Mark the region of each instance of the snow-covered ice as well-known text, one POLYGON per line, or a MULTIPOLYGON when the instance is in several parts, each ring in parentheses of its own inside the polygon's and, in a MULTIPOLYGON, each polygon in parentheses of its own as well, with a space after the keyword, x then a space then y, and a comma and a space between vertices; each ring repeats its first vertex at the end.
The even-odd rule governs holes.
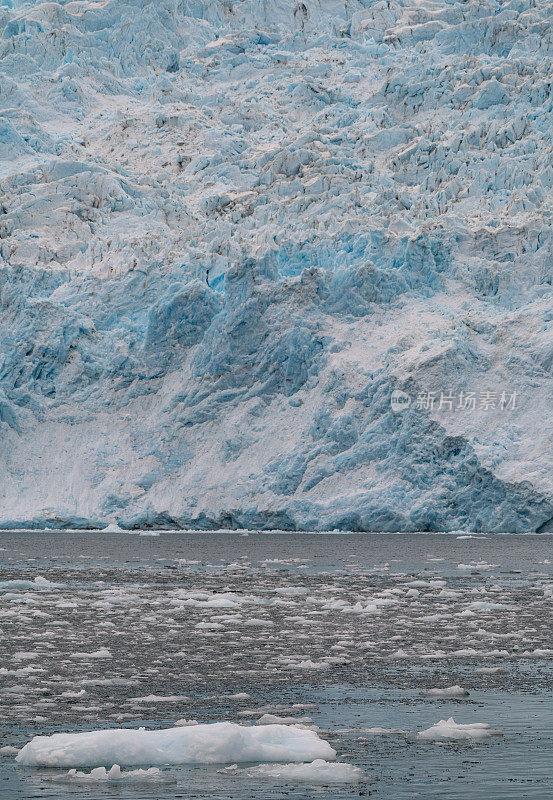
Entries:
POLYGON ((464 688, 458 685, 441 688, 436 687, 428 690, 424 693, 429 697, 447 699, 458 698, 468 697, 470 693, 464 688))
POLYGON ((32 580, 12 580, 0 581, 0 591, 8 589, 30 589, 39 590, 60 588, 60 584, 51 581, 41 576, 37 576, 32 580))
POLYGON ((0 747, 0 755, 6 757, 16 756, 20 749, 10 745, 5 745, 7 746, 0 747))
POLYGON ((125 771, 121 769, 119 765, 115 764, 110 768, 96 767, 87 773, 73 769, 69 770, 64 776, 56 776, 55 781, 62 782, 84 784, 130 782, 134 783, 153 782, 164 782, 168 779, 159 768, 155 767, 125 771))
POLYGON ((92 652, 76 652, 70 655, 72 658, 87 659, 103 659, 112 657, 109 649, 105 647, 102 647, 97 650, 92 652))
POLYGON ((125 528, 233 527, 270 529, 515 531, 546 530, 553 525, 553 446, 551 378, 552 230, 551 9, 549 0, 487 0, 419 2, 206 0, 81 0, 77 3, 9 0, 1 7, 0 182, 0 459, 2 527, 125 528), (410 408, 396 415, 390 403, 396 388, 412 397, 410 408), (512 409, 501 399, 517 395, 512 409))
POLYGON ((306 761, 316 759, 333 759, 336 754, 332 747, 311 730, 283 725, 246 726, 228 722, 176 727, 170 729, 152 730, 113 729, 78 733, 60 733, 49 736, 38 736, 24 746, 15 758, 22 765, 77 768, 102 766, 109 763, 123 765, 210 764, 234 762, 265 762, 306 761))
POLYGON ((312 784, 346 784, 357 783, 368 778, 360 768, 347 763, 337 762, 329 762, 319 758, 310 763, 273 764, 263 764, 242 770, 248 776, 254 778, 263 778, 289 782, 304 782, 312 784))
POLYGON ((116 523, 109 523, 104 529, 103 527, 103 532, 105 533, 122 532, 123 529, 116 523))
POLYGON ((452 740, 467 740, 479 742, 487 740, 494 736, 501 736, 503 731, 496 729, 492 729, 488 723, 456 723, 452 717, 447 720, 441 720, 427 729, 417 733, 419 739, 438 742, 452 740))

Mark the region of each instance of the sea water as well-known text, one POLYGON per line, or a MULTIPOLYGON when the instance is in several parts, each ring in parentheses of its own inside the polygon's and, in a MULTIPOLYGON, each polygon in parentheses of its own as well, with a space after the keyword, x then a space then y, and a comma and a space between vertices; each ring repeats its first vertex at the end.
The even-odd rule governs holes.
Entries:
POLYGON ((337 750, 339 760, 361 767, 367 779, 354 784, 329 786, 254 775, 246 765, 200 765, 162 768, 161 781, 115 784, 74 782, 65 770, 18 767, 12 749, 4 749, 0 763, 0 799, 19 800, 34 798, 206 799, 355 797, 466 800, 545 799, 553 796, 553 641, 553 536, 459 536, 455 535, 170 533, 146 536, 124 533, 21 532, 0 534, 0 747, 19 748, 36 735, 117 727, 150 728, 227 720, 254 725, 265 716, 312 726, 337 750), (486 723, 503 734, 483 741, 433 742, 417 734, 452 716, 456 723, 486 723), (427 690, 461 685, 469 694, 453 700, 428 696, 427 690))

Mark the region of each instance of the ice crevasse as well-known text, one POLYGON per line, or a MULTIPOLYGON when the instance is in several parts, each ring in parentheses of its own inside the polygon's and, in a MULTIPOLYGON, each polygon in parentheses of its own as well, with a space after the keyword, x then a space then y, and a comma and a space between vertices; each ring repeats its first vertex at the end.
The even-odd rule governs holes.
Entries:
POLYGON ((231 0, 119 0, 47 3, 7 0, 0 8, 0 526, 220 528, 547 531, 553 518, 552 412, 553 324, 552 194, 553 174, 550 6, 549 0, 461 1, 353 0, 231 0), (390 400, 398 390, 410 399, 400 410, 390 400))

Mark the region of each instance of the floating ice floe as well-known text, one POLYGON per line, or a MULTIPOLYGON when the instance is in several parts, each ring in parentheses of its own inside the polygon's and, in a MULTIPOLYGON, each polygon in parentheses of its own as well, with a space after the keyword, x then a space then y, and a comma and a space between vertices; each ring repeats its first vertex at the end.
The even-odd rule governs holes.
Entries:
POLYGON ((460 698, 469 696, 469 691, 458 685, 442 688, 431 688, 424 693, 429 697, 436 698, 460 698))
POLYGON ((521 657, 550 657, 553 653, 553 649, 549 648, 536 648, 533 650, 526 650, 521 653, 521 657))
POLYGON ((146 696, 130 698, 130 702, 137 703, 163 703, 186 702, 188 701, 188 697, 179 695, 172 695, 166 696, 151 694, 146 696))
POLYGON ((112 657, 111 653, 108 648, 104 647, 92 652, 76 652, 70 655, 72 658, 87 659, 97 659, 110 658, 112 657))
MULTIPOLYGON (((329 762, 320 758, 309 763, 264 764, 237 771, 242 775, 253 778, 262 778, 288 782, 303 782, 315 784, 345 784, 356 783, 368 779, 362 769, 350 764, 338 762, 329 762)), ((224 772, 237 772, 227 768, 224 772)))
MULTIPOLYGON (((25 677, 32 674, 44 672, 45 670, 41 668, 33 666, 28 666, 24 667, 20 667, 15 669, 8 669, 4 667, 0 667, 0 676, 6 676, 25 677)), ((14 654, 14 658, 16 661, 15 656, 18 654, 14 654)))
POLYGON ((15 755, 19 752, 19 749, 13 746, 7 745, 6 746, 0 747, 0 756, 4 756, 5 757, 15 755))
POLYGON ((407 735, 408 731, 402 729, 392 728, 387 728, 377 726, 369 728, 345 728, 337 729, 334 733, 341 734, 367 734, 375 736, 407 735))
POLYGON ((400 735, 404 735, 408 732, 402 729, 392 728, 386 728, 378 726, 364 729, 358 731, 363 733, 377 736, 400 735))
POLYGON ((503 603, 498 603, 482 601, 474 601, 469 604, 469 609, 473 611, 482 611, 484 612, 500 610, 513 610, 515 606, 503 603))
POLYGON ((418 738, 430 741, 464 740, 481 741, 487 740, 493 736, 502 736, 502 731, 491 728, 487 723, 456 723, 451 716, 448 720, 441 720, 437 723, 429 728, 418 733, 418 738))
POLYGON ((9 589, 32 589, 36 590, 51 589, 56 589, 62 587, 63 584, 53 582, 39 575, 32 580, 14 580, 0 581, 0 590, 9 589))
POLYGON ((14 653, 12 657, 12 661, 18 662, 30 660, 34 660, 40 657, 40 653, 35 651, 19 651, 14 653))
POLYGON ((482 667, 475 670, 476 674, 490 675, 503 674, 507 674, 508 670, 503 667, 482 667))
POLYGON ((141 769, 130 770, 126 772, 122 770, 118 764, 114 764, 108 771, 105 767, 98 767, 93 769, 88 773, 71 769, 66 775, 53 777, 53 780, 57 782, 78 783, 96 783, 143 782, 166 782, 172 779, 167 776, 157 767, 151 767, 145 770, 141 769))
POLYGON ((247 726, 229 722, 214 723, 158 730, 111 729, 76 733, 62 733, 35 737, 21 749, 16 758, 21 765, 76 768, 103 766, 115 762, 122 766, 146 764, 151 765, 262 762, 310 761, 316 759, 334 760, 337 752, 312 730, 293 726, 277 725, 247 726))

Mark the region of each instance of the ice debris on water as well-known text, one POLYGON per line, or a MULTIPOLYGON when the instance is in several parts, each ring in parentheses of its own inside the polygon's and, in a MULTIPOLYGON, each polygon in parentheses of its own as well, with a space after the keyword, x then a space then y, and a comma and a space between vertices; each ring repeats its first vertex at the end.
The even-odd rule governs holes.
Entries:
POLYGON ((442 698, 446 699, 455 698, 463 698, 469 696, 468 690, 458 685, 441 688, 431 688, 424 693, 429 697, 434 698, 442 698))
POLYGON ((90 652, 76 652, 71 654, 71 658, 84 659, 105 659, 112 658, 112 655, 109 649, 105 647, 98 648, 98 650, 90 652))
POLYGON ((489 724, 483 723, 456 723, 452 717, 447 720, 441 720, 426 730, 420 731, 417 735, 419 739, 438 742, 442 741, 467 740, 478 742, 487 740, 494 736, 501 736, 503 731, 496 729, 492 729, 489 724))
POLYGON ((0 755, 6 757, 15 755, 19 752, 19 748, 9 745, 4 746, 0 747, 0 755))
POLYGON ((309 763, 269 764, 261 764, 257 766, 239 770, 227 771, 231 774, 237 774, 256 779, 263 778, 281 782, 306 782, 310 784, 351 784, 363 781, 367 783, 370 779, 361 768, 347 763, 337 762, 329 762, 322 759, 317 759, 309 763))
POLYGON ((32 580, 19 580, 19 579, 0 581, 0 591, 8 589, 30 589, 39 590, 56 589, 61 588, 63 584, 53 582, 41 576, 37 576, 32 580))
POLYGON ((57 782, 85 784, 92 783, 107 783, 130 782, 136 783, 147 782, 168 782, 170 780, 158 767, 151 767, 147 769, 136 769, 128 771, 123 771, 118 764, 114 764, 109 770, 102 766, 93 769, 87 773, 78 770, 74 768, 70 770, 63 776, 55 776, 54 780, 57 782))

